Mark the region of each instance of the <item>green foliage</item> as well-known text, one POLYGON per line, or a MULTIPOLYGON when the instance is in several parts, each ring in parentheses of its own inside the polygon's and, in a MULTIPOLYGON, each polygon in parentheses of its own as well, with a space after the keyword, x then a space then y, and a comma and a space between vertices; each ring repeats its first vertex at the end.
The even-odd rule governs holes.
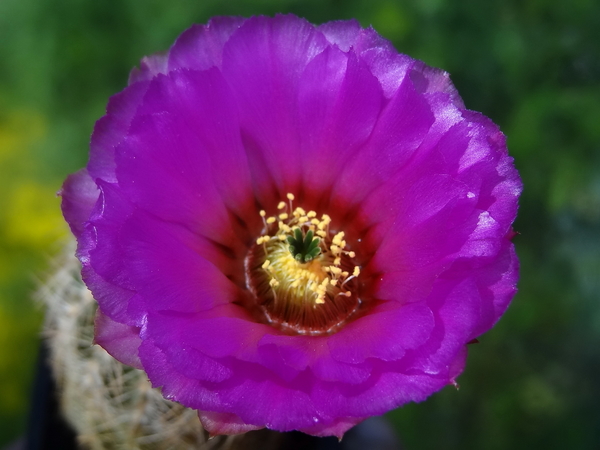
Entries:
POLYGON ((458 392, 450 387, 420 405, 411 405, 390 414, 406 448, 499 448, 592 449, 600 442, 600 383, 600 305, 600 95, 600 3, 592 0, 555 1, 475 0, 256 0, 172 0, 109 0, 84 2, 75 0, 4 0, 0 2, 0 302, 0 381, 3 387, 0 396, 1 445, 22 432, 40 317, 30 302, 34 274, 43 273, 48 254, 55 252, 66 233, 54 195, 66 174, 84 166, 93 122, 102 116, 107 98, 125 87, 128 73, 143 55, 166 50, 179 33, 194 22, 206 22, 212 15, 248 15, 293 12, 315 23, 356 17, 363 26, 373 25, 401 51, 449 71, 468 108, 480 110, 502 127, 525 184, 516 229, 522 233, 515 239, 522 266, 520 291, 505 317, 470 350, 469 362, 458 392))

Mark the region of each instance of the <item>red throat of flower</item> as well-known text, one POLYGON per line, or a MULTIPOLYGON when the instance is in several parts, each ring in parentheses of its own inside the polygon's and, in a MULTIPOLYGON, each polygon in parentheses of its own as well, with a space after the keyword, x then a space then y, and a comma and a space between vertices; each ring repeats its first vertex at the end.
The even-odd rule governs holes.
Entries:
POLYGON ((318 215, 315 211, 306 211, 300 207, 293 208, 294 194, 287 194, 288 202, 279 202, 277 215, 267 217, 266 211, 260 211, 264 224, 263 232, 249 252, 245 262, 247 284, 255 299, 256 304, 268 323, 294 334, 320 335, 335 332, 358 310, 361 303, 357 293, 360 268, 353 261, 356 256, 344 239, 345 231, 335 231, 327 214, 318 215))

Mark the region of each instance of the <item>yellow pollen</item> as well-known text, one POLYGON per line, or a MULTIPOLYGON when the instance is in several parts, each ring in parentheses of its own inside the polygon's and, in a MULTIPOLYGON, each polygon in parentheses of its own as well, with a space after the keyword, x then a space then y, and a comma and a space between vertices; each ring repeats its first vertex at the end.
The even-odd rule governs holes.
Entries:
POLYGON ((286 233, 291 233, 292 229, 282 221, 281 221, 277 223, 280 230, 286 233))
POLYGON ((341 247, 343 247, 345 243, 343 240, 345 234, 342 230, 342 232, 337 233, 332 240, 332 243, 341 247))
MULTIPOLYGON (((331 216, 322 213, 320 220, 314 210, 307 211, 300 207, 292 208, 292 202, 295 198, 293 194, 287 193, 290 209, 269 218, 263 209, 259 213, 265 224, 265 234, 256 239, 256 245, 263 245, 265 258, 261 265, 273 295, 276 301, 293 302, 297 304, 309 305, 313 308, 333 301, 339 295, 350 297, 352 286, 345 283, 360 273, 360 268, 349 260, 355 257, 355 252, 345 250, 347 243, 344 239, 345 234, 342 230, 334 234, 330 232, 331 216), (306 254, 299 256, 298 244, 294 244, 298 239, 298 233, 305 238, 311 232, 318 246, 316 255, 311 254, 312 259, 306 259, 306 254), (269 226, 277 222, 276 228, 269 226)), ((289 205, 281 200, 277 205, 278 210, 283 210, 289 205)))

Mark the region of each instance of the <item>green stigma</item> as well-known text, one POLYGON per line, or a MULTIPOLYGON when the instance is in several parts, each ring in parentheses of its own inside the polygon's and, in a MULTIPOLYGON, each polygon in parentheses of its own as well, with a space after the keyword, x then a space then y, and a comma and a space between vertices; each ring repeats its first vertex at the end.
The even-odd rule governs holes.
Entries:
POLYGON ((305 237, 299 227, 293 230, 293 236, 287 236, 287 241, 290 245, 289 250, 295 260, 301 263, 307 263, 311 261, 320 254, 321 250, 319 246, 320 239, 314 237, 313 231, 307 231, 305 237))

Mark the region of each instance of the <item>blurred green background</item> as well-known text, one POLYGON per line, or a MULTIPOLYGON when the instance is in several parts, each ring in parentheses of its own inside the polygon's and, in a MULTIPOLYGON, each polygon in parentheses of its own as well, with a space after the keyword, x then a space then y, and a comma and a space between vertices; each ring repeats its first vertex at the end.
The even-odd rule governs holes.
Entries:
POLYGON ((353 17, 390 39, 400 51, 449 71, 467 106, 491 117, 507 133, 510 151, 525 183, 516 229, 522 233, 515 239, 522 266, 520 291, 500 324, 473 346, 459 392, 449 387, 422 404, 412 404, 388 414, 407 449, 531 449, 600 449, 600 177, 600 3, 593 0, 462 0, 255 0, 195 0, 43 0, 0 0, 0 446, 23 434, 42 315, 30 300, 38 282, 49 271, 51 255, 59 252, 67 236, 55 194, 65 176, 86 164, 89 137, 95 120, 102 116, 108 97, 125 86, 129 70, 142 56, 166 50, 178 35, 194 22, 206 22, 212 15, 294 13, 316 23, 353 17))

